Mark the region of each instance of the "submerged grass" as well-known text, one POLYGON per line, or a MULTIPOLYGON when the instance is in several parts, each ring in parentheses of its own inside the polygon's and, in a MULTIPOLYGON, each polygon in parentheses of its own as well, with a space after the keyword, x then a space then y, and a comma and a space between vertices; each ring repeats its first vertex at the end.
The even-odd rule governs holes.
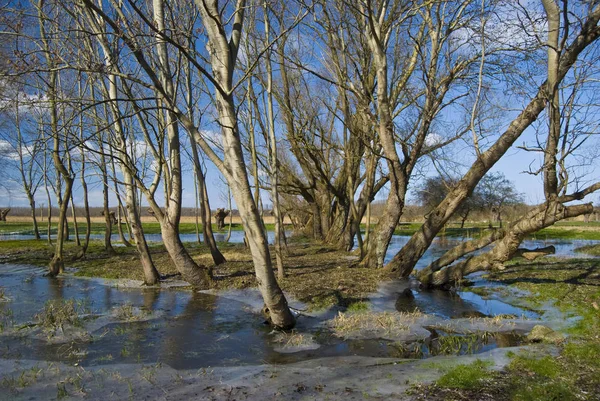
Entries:
POLYGON ((90 311, 85 302, 71 299, 67 300, 57 300, 47 300, 43 310, 34 316, 34 321, 47 332, 51 334, 59 329, 64 331, 65 326, 82 327, 84 320, 84 315, 88 314, 90 311))
POLYGON ((353 334, 367 332, 388 335, 408 330, 415 319, 421 317, 422 313, 417 311, 412 313, 400 312, 368 312, 346 313, 339 312, 337 316, 332 320, 331 324, 334 334, 340 337, 347 337, 353 334))
POLYGON ((280 344, 285 348, 299 347, 313 343, 313 340, 311 336, 306 334, 300 333, 294 330, 288 332, 277 332, 273 341, 278 344, 280 344))
POLYGON ((112 313, 115 318, 120 321, 124 321, 129 322, 143 320, 148 314, 147 312, 141 309, 134 307, 131 303, 127 303, 113 308, 112 313))

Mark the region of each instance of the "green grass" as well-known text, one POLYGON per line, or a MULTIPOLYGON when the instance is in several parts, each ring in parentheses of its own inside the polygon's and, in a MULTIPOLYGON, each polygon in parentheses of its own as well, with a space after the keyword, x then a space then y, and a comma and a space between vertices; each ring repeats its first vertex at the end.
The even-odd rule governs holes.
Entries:
MULTIPOLYGON (((560 222, 530 236, 535 239, 579 239, 600 240, 600 222, 560 222)), ((443 237, 477 237, 488 232, 488 222, 468 223, 462 229, 455 221, 447 224, 445 228, 437 235, 443 237)), ((16 233, 21 234, 33 234, 32 224, 25 222, 13 222, 9 221, 0 223, 0 234, 16 233)), ((394 233, 398 235, 412 235, 420 229, 421 223, 410 222, 412 223, 400 223, 394 233)), ((148 234, 160 234, 159 222, 143 222, 144 232, 148 234)), ((192 222, 181 222, 179 228, 181 234, 192 234, 196 232, 196 225, 192 222)), ((105 223, 91 223, 91 234, 103 234, 105 230, 105 223)), ((80 235, 85 233, 86 223, 81 218, 78 222, 80 235)), ((39 229, 42 235, 47 232, 47 226, 45 221, 40 221, 39 229)), ((232 224, 232 231, 243 231, 242 224, 232 224)), ((217 230, 217 226, 213 223, 213 232, 227 232, 227 224, 224 230, 217 230)), ((274 230, 274 224, 265 224, 268 231, 274 230)), ((53 223, 51 233, 56 234, 57 223, 53 223)), ((74 235, 74 227, 72 223, 69 226, 71 235, 74 235)), ((117 233, 117 228, 113 226, 113 234, 117 233)), ((362 230, 366 228, 366 224, 361 224, 362 230)), ((202 230, 201 225, 199 225, 200 233, 202 230)), ((123 229, 126 229, 124 224, 123 229)))
MULTIPOLYGON (((572 239, 595 240, 600 240, 600 222, 592 222, 588 223, 580 222, 559 222, 550 227, 539 231, 529 236, 530 239, 550 240, 553 239, 572 239)), ((438 233, 438 237, 461 237, 476 238, 489 232, 488 223, 467 223, 462 229, 455 223, 450 223, 442 230, 438 233)), ((410 236, 417 232, 422 225, 419 223, 401 223, 393 233, 397 235, 405 235, 410 236)))
POLYGON ((600 244, 595 244, 597 245, 591 245, 580 247, 575 249, 575 252, 594 256, 600 256, 600 244))
POLYGON ((441 387, 457 389, 470 389, 484 385, 483 382, 487 379, 491 378, 492 374, 489 370, 491 363, 478 360, 473 363, 468 365, 458 365, 446 373, 437 380, 436 384, 441 387))
POLYGON ((505 270, 488 274, 487 278, 529 292, 523 300, 532 305, 544 305, 551 304, 567 316, 577 316, 581 319, 565 331, 570 335, 558 348, 558 355, 510 354, 511 362, 501 372, 486 372, 470 365, 458 367, 441 377, 434 386, 416 387, 423 397, 435 399, 486 399, 520 401, 549 400, 600 400, 600 321, 600 261, 592 259, 567 260, 555 258, 545 258, 539 261, 511 263, 505 270))
POLYGON ((357 301, 359 302, 354 302, 349 305, 347 309, 348 312, 363 312, 368 310, 368 303, 363 301, 357 301))
POLYGON ((544 377, 544 378, 553 379, 559 376, 561 368, 558 362, 556 362, 555 358, 548 356, 541 358, 531 358, 524 356, 515 356, 512 360, 508 368, 519 372, 524 372, 531 376, 532 375, 536 375, 544 377))

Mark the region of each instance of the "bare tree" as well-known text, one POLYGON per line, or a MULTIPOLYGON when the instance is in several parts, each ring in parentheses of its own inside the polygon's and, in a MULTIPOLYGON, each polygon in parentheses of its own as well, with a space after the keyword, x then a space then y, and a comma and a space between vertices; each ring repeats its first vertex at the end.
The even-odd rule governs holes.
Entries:
MULTIPOLYGON (((475 161, 453 190, 446 197, 427 217, 424 223, 403 248, 393 258, 387 266, 401 276, 408 276, 412 271, 416 263, 428 248, 437 234, 474 189, 479 182, 491 168, 505 153, 528 127, 534 122, 547 106, 549 97, 553 96, 553 86, 549 85, 550 81, 546 80, 539 87, 535 95, 497 140, 486 150, 478 153, 475 161)), ((598 22, 600 18, 600 6, 596 5, 575 24, 570 23, 570 28, 578 25, 579 29, 575 31, 569 30, 560 41, 562 45, 557 67, 550 67, 554 62, 551 57, 548 61, 549 68, 554 68, 554 78, 548 78, 560 84, 586 48, 596 41, 600 33, 598 22)), ((553 209, 558 212, 561 208, 553 209)))

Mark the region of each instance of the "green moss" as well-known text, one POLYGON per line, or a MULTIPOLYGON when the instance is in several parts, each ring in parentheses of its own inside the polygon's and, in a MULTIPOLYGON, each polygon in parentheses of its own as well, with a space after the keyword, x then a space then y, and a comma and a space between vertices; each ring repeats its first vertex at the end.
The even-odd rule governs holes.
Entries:
POLYGON ((436 384, 441 387, 461 389, 471 389, 483 385, 482 381, 492 378, 492 372, 488 371, 492 363, 478 360, 473 363, 468 365, 458 365, 449 371, 437 380, 436 384))
POLYGON ((359 302, 354 302, 349 305, 347 309, 348 312, 360 312, 367 311, 369 307, 368 308, 368 303, 363 301, 357 301, 359 302))

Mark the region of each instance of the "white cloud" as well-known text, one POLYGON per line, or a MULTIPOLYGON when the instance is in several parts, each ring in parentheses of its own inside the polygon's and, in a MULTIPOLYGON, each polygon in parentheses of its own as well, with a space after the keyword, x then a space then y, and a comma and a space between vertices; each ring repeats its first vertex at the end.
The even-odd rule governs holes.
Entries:
MULTIPOLYGON (((0 158, 3 158, 15 161, 19 161, 19 154, 17 148, 12 144, 6 140, 0 139, 0 158)), ((28 158, 31 154, 33 150, 33 146, 22 146, 23 157, 24 159, 28 158)))
POLYGON ((439 135, 434 133, 431 133, 426 136, 425 140, 425 144, 428 148, 429 147, 435 146, 443 142, 443 138, 439 135))

